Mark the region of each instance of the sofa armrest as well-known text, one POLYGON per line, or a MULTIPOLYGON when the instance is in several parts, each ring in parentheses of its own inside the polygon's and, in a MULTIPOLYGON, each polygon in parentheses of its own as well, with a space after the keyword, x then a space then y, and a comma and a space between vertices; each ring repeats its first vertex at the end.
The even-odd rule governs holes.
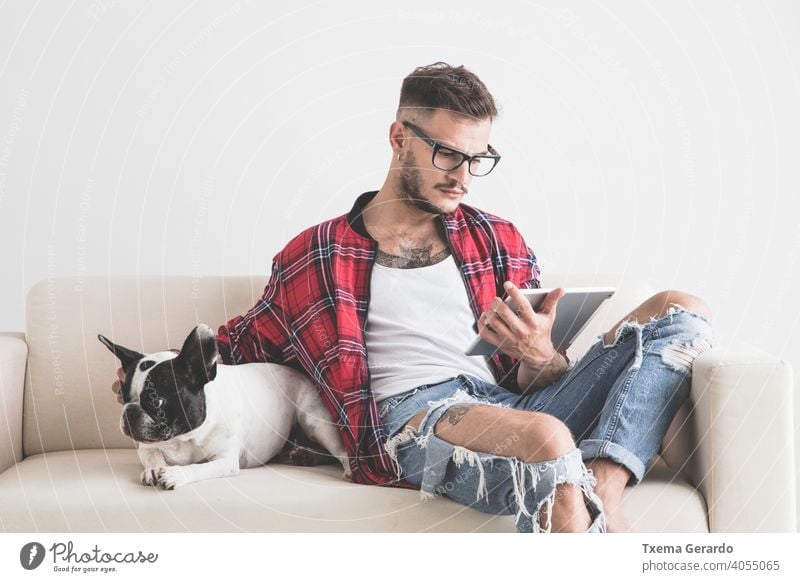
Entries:
POLYGON ((23 333, 7 332, 0 332, 0 473, 22 460, 22 416, 24 381, 28 349, 23 333))
POLYGON ((679 412, 665 439, 662 458, 700 489, 708 506, 709 532, 796 532, 796 510, 792 368, 788 363, 742 342, 715 346, 694 360, 690 403, 679 412))

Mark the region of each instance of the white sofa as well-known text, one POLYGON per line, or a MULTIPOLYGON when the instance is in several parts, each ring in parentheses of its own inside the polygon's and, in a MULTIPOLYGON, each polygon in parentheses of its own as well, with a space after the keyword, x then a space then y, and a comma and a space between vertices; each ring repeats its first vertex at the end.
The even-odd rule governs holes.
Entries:
MULTIPOLYGON (((422 502, 417 491, 358 485, 342 481, 337 466, 299 467, 274 463, 232 477, 205 481, 170 492, 139 484, 140 465, 132 442, 119 431, 120 408, 110 390, 118 361, 95 339, 98 332, 123 345, 146 352, 177 346, 198 321, 215 327, 252 306, 261 295, 266 277, 174 277, 53 278, 32 286, 26 298, 26 332, 0 334, 0 532, 182 532, 344 532, 513 531, 513 517, 486 515, 441 498, 422 502)), ((666 438, 663 453, 641 484, 627 491, 623 505, 637 532, 783 532, 796 530, 792 410, 792 370, 787 363, 753 347, 719 339, 716 346, 695 360, 690 404, 680 411, 666 438)), ((642 282, 625 280, 615 275, 547 275, 546 286, 615 285, 619 291, 569 350, 573 360, 583 354, 595 338, 655 290, 642 282)))

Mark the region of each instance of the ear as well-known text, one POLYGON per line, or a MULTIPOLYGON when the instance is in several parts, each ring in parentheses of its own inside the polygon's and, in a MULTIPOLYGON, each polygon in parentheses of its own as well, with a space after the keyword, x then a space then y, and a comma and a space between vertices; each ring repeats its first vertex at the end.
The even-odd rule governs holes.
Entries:
POLYGON ((216 378, 216 361, 218 352, 216 339, 216 335, 212 329, 204 324, 199 324, 186 338, 177 359, 181 361, 192 376, 195 386, 199 388, 216 378))
POLYGON ((102 335, 98 333, 98 340, 102 343, 120 360, 123 368, 127 368, 130 364, 142 359, 145 355, 115 344, 102 335))

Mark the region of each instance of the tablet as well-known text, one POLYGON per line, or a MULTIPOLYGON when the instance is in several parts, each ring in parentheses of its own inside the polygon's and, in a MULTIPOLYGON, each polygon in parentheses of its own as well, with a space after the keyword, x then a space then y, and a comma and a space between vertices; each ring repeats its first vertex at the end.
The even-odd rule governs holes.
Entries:
MULTIPOLYGON (((565 288, 566 294, 557 302, 556 316, 551 333, 551 339, 557 351, 568 348, 593 317, 603 302, 614 294, 616 288, 608 287, 588 287, 584 288, 565 288)), ((502 347, 494 346, 477 336, 465 353, 474 356, 490 356, 502 351, 502 347)), ((538 311, 539 307, 547 294, 555 288, 545 289, 520 289, 521 294, 529 301, 534 311, 538 311)), ((511 297, 506 297, 505 302, 512 310, 516 311, 517 307, 511 297)))

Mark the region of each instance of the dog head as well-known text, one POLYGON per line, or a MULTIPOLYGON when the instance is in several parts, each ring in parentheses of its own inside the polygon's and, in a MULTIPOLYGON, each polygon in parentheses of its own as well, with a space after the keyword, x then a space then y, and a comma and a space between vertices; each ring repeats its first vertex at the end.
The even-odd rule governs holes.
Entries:
POLYGON ((145 355, 115 344, 102 335, 97 337, 120 361, 126 377, 120 392, 124 402, 121 424, 121 429, 124 434, 139 442, 150 443, 164 441, 189 432, 200 426, 206 419, 206 408, 204 387, 216 377, 216 360, 218 351, 214 332, 207 325, 199 324, 186 338, 179 352, 167 351, 145 355))

